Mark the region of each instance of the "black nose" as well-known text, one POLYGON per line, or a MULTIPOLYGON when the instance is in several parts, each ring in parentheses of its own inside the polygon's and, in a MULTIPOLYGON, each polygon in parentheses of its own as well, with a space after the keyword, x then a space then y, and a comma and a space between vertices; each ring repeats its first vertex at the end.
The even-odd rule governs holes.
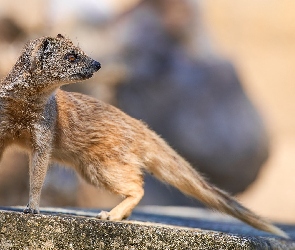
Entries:
POLYGON ((94 60, 93 59, 92 66, 95 71, 97 71, 101 68, 101 64, 98 62, 94 60))

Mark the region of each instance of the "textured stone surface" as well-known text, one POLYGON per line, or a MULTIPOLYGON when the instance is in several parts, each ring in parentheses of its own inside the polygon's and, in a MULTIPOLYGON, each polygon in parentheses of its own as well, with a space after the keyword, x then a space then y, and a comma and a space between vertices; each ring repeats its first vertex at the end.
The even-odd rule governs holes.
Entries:
MULTIPOLYGON (((291 241, 286 241, 270 237, 233 235, 221 232, 211 231, 181 227, 171 226, 161 224, 129 221, 121 222, 110 222, 84 217, 94 215, 90 212, 85 212, 81 213, 67 210, 53 211, 47 210, 40 215, 29 215, 21 213, 19 209, 3 208, 0 211, 0 249, 91 249, 295 249, 295 243, 291 241), (69 213, 77 214, 71 216, 69 213)), ((145 214, 137 212, 138 217, 145 214)))

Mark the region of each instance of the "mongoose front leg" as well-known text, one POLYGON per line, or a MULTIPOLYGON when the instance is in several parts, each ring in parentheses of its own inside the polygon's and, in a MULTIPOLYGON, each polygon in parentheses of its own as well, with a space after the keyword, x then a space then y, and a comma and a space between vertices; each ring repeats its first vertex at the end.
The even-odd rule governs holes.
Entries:
POLYGON ((30 185, 29 198, 29 202, 27 206, 24 210, 24 213, 28 213, 35 214, 39 213, 39 205, 40 201, 41 191, 45 178, 48 167, 50 156, 49 150, 40 150, 40 149, 32 153, 32 155, 30 161, 30 185))
POLYGON ((52 140, 53 139, 49 124, 39 124, 37 123, 34 127, 35 130, 33 134, 34 134, 32 145, 33 146, 31 155, 30 156, 30 167, 29 171, 30 175, 29 198, 29 202, 26 209, 24 209, 24 213, 35 213, 33 214, 39 213, 39 207, 41 192, 42 187, 44 182, 51 156, 52 140))

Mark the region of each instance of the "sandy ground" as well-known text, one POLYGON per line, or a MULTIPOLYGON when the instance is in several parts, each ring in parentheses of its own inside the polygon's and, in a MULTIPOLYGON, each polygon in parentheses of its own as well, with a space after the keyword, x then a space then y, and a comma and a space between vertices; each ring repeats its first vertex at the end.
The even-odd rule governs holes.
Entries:
POLYGON ((242 78, 245 89, 264 117, 270 134, 272 148, 270 157, 258 179, 247 191, 239 196, 240 200, 246 205, 262 215, 278 221, 289 223, 295 223, 295 199, 294 192, 295 184, 294 180, 295 170, 295 52, 295 2, 286 0, 278 1, 271 0, 248 1, 222 0, 218 1, 208 0, 202 2, 204 21, 217 52, 233 60, 242 78))

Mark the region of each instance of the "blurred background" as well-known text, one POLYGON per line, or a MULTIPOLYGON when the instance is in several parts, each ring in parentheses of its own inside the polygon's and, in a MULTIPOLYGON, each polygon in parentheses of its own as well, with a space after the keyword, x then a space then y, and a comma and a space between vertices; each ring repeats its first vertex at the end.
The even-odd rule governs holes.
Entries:
MULTIPOLYGON (((227 0, 138 0, 104 1, 100 0, 52 1, 27 0, 25 5, 21 0, 10 1, 0 0, 0 76, 4 78, 16 60, 25 42, 41 36, 55 36, 60 33, 65 35, 92 57, 101 62, 102 68, 93 78, 85 82, 62 87, 69 91, 77 91, 93 96, 118 107, 133 116, 143 120, 166 140, 211 182, 237 196, 242 203, 256 212, 273 220, 289 223, 295 223, 294 173, 295 155, 295 65, 295 3, 290 0, 259 0, 254 2, 227 0)), ((119 202, 120 198, 89 186, 69 169, 53 166, 49 171, 44 187, 41 202, 41 206, 76 206, 88 208, 112 207, 119 202)), ((28 172, 27 157, 21 153, 9 150, 5 155, 0 167, 0 205, 26 205, 28 198, 28 172)), ((196 202, 146 175, 145 196, 141 204, 200 206, 196 202)))

